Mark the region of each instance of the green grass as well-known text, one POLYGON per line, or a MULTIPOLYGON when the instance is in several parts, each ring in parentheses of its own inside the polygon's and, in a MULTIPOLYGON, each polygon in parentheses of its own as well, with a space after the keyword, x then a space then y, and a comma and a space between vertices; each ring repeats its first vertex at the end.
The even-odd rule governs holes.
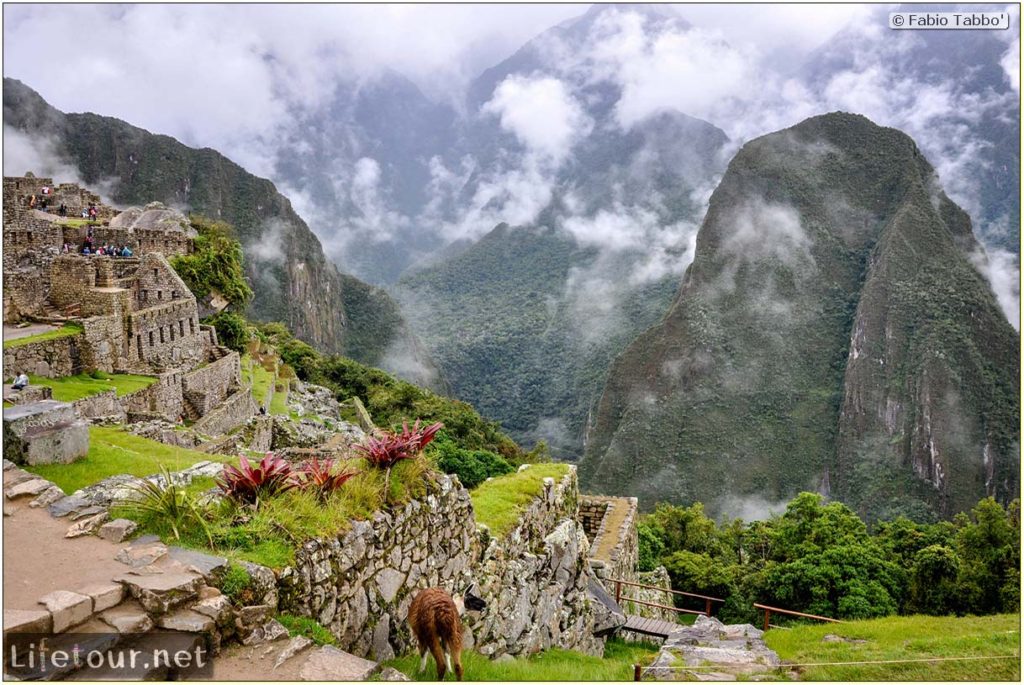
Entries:
POLYGON ((287 416, 291 413, 287 405, 287 400, 289 392, 287 381, 280 381, 275 384, 274 393, 270 404, 269 413, 273 415, 280 415, 287 416))
POLYGON ((267 370, 260 364, 252 359, 248 354, 243 357, 242 370, 243 379, 251 385, 253 398, 261 407, 265 403, 267 395, 272 383, 275 381, 275 373, 267 370))
MULTIPOLYGON (((229 501, 223 501, 208 510, 205 517, 214 543, 211 549, 203 529, 195 525, 182 527, 180 539, 174 538, 172 530, 166 522, 150 514, 137 512, 127 507, 116 509, 111 516, 120 516, 137 521, 142 532, 158 535, 166 542, 211 552, 233 559, 250 561, 273 568, 280 568, 294 563, 294 550, 306 540, 317 537, 334 537, 347 531, 353 520, 365 520, 381 509, 383 500, 384 472, 369 467, 361 460, 354 460, 349 467, 361 472, 325 500, 321 500, 314 493, 295 490, 282 493, 262 501, 257 509, 243 509, 229 501)), ((389 501, 399 504, 413 497, 425 494, 427 472, 432 466, 426 458, 402 461, 392 469, 389 501)))
MULTIPOLYGON (((659 649, 648 643, 627 642, 614 638, 607 642, 603 658, 561 649, 550 649, 527 658, 518 658, 512 661, 495 662, 475 652, 465 650, 461 657, 466 681, 632 681, 634 663, 649 664, 659 649)), ((409 676, 412 680, 423 681, 436 680, 436 670, 432 659, 428 657, 428 664, 423 673, 418 673, 419 657, 414 653, 388 661, 385 665, 393 667, 409 676)))
MULTIPOLYGON (((824 625, 803 625, 787 630, 769 630, 765 637, 766 643, 785 660, 795 664, 833 662, 896 660, 1007 655, 1020 655, 1020 614, 962 618, 918 616, 897 617, 824 625), (866 643, 823 643, 822 638, 829 633, 849 638, 867 640, 866 643)), ((1005 659, 838 666, 802 667, 798 669, 801 679, 840 681, 1020 681, 1020 663, 1018 658, 1005 659)))
POLYGON ((114 389, 119 397, 144 389, 156 381, 155 377, 127 374, 108 374, 99 372, 56 378, 49 378, 30 375, 30 384, 46 386, 52 389, 53 399, 66 402, 70 402, 114 389))
POLYGON ((15 339, 4 340, 3 345, 3 349, 7 349, 31 344, 43 341, 50 340, 77 335, 83 332, 82 327, 76 324, 69 323, 59 329, 48 331, 34 335, 15 339))
POLYGON ((500 537, 512 530, 519 519, 520 513, 524 510, 531 500, 543 491, 543 478, 551 477, 558 481, 570 470, 568 465, 555 463, 533 464, 523 471, 499 477, 481 484, 470 493, 477 522, 487 525, 493 536, 500 537))
POLYGON ((128 474, 140 477, 157 474, 163 465, 174 471, 183 469, 201 461, 224 461, 228 458, 164 444, 126 432, 119 427, 103 426, 89 426, 90 446, 86 457, 70 464, 52 464, 24 467, 28 470, 50 480, 68 494, 116 474, 128 474))
POLYGON ((91 225, 92 226, 98 226, 102 223, 96 220, 77 218, 64 218, 55 222, 66 226, 78 228, 91 225))
POLYGON ((336 639, 326 628, 311 618, 286 614, 279 614, 276 619, 288 630, 291 637, 304 636, 311 639, 318 645, 332 645, 336 644, 336 639))

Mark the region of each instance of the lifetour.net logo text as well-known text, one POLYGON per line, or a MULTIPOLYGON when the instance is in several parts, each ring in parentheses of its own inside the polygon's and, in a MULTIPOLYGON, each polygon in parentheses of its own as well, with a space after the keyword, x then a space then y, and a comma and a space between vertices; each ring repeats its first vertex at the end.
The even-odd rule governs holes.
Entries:
POLYGON ((159 631, 136 635, 123 634, 118 637, 104 634, 12 634, 5 636, 4 657, 4 671, 6 675, 27 679, 43 679, 84 669, 102 674, 103 679, 140 679, 158 672, 165 677, 186 675, 190 678, 212 677, 212 659, 209 645, 203 637, 198 635, 159 631))

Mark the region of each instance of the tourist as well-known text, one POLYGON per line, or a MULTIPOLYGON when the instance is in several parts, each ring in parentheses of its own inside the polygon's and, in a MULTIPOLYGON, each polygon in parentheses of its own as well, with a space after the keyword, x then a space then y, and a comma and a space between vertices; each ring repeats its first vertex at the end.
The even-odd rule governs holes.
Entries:
POLYGON ((83 248, 82 254, 87 256, 91 254, 88 244, 83 248))
POLYGON ((13 384, 13 389, 19 391, 26 387, 29 383, 29 380, 26 374, 23 372, 17 376, 13 384))
POLYGON ((87 208, 83 208, 81 212, 81 218, 85 219, 89 216, 87 208))
POLYGON ((91 220, 95 220, 97 216, 97 210, 95 206, 94 205, 90 205, 89 209, 89 213, 88 215, 91 220))
POLYGON ((50 193, 50 187, 48 186, 43 186, 41 190, 42 194, 45 195, 49 195, 50 193))
POLYGON ((67 216, 67 209, 66 205, 62 202, 59 208, 59 214, 62 218, 67 216))
POLYGON ((32 194, 29 201, 29 207, 30 209, 34 209, 36 205, 37 201, 36 196, 35 194, 32 194))
POLYGON ((122 247, 121 256, 124 257, 130 257, 132 256, 132 252, 129 247, 126 245, 122 247))
POLYGON ((65 254, 67 254, 70 252, 70 248, 69 244, 65 242, 63 245, 63 250, 61 251, 65 254))
POLYGON ((260 414, 262 415, 266 415, 266 409, 265 405, 261 405, 260 408, 260 414))

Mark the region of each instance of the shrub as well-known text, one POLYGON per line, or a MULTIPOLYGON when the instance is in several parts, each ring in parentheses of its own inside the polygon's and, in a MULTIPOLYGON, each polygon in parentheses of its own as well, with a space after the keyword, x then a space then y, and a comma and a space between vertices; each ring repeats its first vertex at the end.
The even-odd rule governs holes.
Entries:
POLYGON ((236 501, 254 506, 258 506, 260 500, 288 490, 295 487, 298 483, 289 463, 280 457, 268 452, 256 467, 252 466, 245 456, 240 456, 240 467, 225 465, 221 477, 217 482, 224 493, 236 501))
POLYGON ((664 531, 655 524, 643 519, 638 525, 638 570, 642 572, 652 571, 660 564, 660 560, 665 550, 665 545, 663 541, 664 531))
POLYGON ((510 473, 516 469, 498 454, 484 450, 470 450, 461 448, 446 435, 442 435, 433 443, 431 453, 436 458, 438 468, 447 473, 457 475, 464 487, 471 489, 488 479, 510 473))
POLYGON ((233 312, 225 311, 208 318, 203 322, 215 327, 220 344, 239 352, 244 352, 253 335, 245 318, 233 312))
POLYGON ((232 308, 242 310, 253 297, 253 292, 245 278, 243 263, 243 249, 235 234, 234 228, 228 224, 207 219, 194 214, 190 219, 192 227, 199 231, 194 243, 194 251, 190 254, 173 257, 170 262, 174 269, 197 298, 203 298, 213 290, 217 290, 230 304, 232 308))

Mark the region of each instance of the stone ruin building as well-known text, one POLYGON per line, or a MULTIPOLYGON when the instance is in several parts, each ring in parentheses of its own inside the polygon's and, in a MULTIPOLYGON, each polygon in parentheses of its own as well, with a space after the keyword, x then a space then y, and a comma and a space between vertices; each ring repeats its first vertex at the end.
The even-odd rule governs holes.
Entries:
MULTIPOLYGON (((5 325, 27 322, 78 326, 81 333, 4 349, 5 381, 22 372, 53 378, 97 370, 110 373, 131 373, 155 376, 158 380, 150 387, 99 409, 94 401, 81 411, 133 421, 155 418, 173 422, 183 417, 198 422, 228 405, 230 417, 211 420, 204 427, 216 436, 256 413, 255 403, 242 385, 239 355, 219 345, 214 327, 200 324, 196 299, 168 262, 168 257, 192 252, 195 233, 184 215, 159 203, 120 211, 103 204, 98 196, 73 184, 54 185, 53 180, 28 175, 3 181, 3 301, 5 325), (129 246, 131 257, 80 254, 88 236, 94 245, 129 246), (42 188, 49 188, 47 211, 30 207, 31 196, 43 197, 42 188), (82 221, 81 210, 93 206, 97 209, 96 221, 82 221), (67 217, 57 215, 61 204, 65 204, 67 217)), ((19 432, 14 419, 50 426, 78 423, 47 420, 48 411, 19 411, 4 419, 5 447, 9 436, 19 432)), ((5 394, 5 399, 23 404, 37 398, 33 395, 5 394)), ((67 414, 63 405, 49 409, 67 414)))

